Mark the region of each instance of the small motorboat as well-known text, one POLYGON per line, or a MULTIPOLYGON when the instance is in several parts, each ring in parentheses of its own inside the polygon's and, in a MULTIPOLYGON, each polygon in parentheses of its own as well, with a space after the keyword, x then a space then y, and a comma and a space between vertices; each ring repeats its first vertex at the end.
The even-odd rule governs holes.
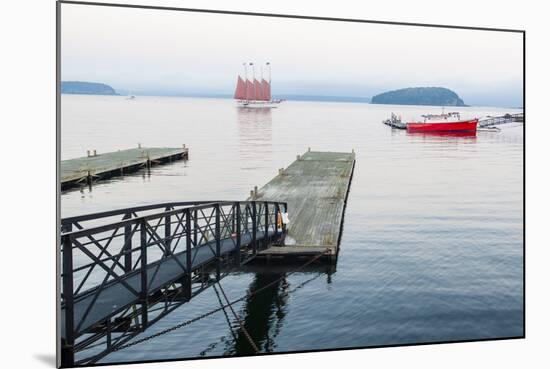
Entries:
POLYGON ((449 112, 451 113, 433 114, 422 115, 423 121, 407 122, 406 127, 408 132, 474 132, 477 130, 478 118, 468 119, 465 120, 460 118, 460 113, 456 112, 449 112))

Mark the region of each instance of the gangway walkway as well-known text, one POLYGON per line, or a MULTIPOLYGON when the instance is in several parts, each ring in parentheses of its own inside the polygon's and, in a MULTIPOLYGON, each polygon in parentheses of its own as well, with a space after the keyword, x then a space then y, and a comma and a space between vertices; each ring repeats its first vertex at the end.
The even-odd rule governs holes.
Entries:
POLYGON ((277 214, 288 211, 286 202, 260 201, 233 202, 212 201, 208 202, 172 203, 138 207, 62 219, 61 251, 62 255, 62 292, 61 315, 62 366, 82 365, 96 361, 144 330, 148 326, 220 279, 220 265, 241 265, 249 261, 260 251, 279 241, 285 231, 285 226, 277 221, 277 214))

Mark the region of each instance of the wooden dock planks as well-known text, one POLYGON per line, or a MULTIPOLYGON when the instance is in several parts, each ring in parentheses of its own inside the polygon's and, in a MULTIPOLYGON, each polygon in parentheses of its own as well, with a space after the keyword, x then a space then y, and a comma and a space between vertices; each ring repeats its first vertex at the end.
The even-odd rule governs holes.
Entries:
POLYGON ((66 160, 61 161, 60 173, 61 181, 61 188, 63 189, 77 184, 83 182, 120 175, 134 171, 146 166, 182 159, 188 159, 188 149, 184 146, 181 148, 138 148, 121 150, 114 152, 104 153, 93 156, 83 157, 66 160))
POLYGON ((300 157, 259 190, 253 199, 259 201, 284 201, 288 203, 288 210, 289 222, 284 246, 275 247, 262 251, 260 255, 277 257, 310 255, 325 251, 328 247, 333 260, 337 253, 343 219, 345 205, 355 163, 355 153, 321 152, 308 151, 300 157))

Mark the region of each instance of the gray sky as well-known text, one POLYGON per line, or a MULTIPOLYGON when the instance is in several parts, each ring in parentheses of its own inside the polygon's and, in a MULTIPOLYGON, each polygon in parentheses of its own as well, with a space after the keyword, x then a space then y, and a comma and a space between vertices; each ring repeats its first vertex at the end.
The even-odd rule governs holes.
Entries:
POLYGON ((322 21, 115 8, 62 4, 62 79, 104 82, 118 89, 130 89, 134 91, 189 94, 198 93, 233 93, 237 73, 242 73, 242 62, 251 61, 259 65, 268 61, 272 63, 273 94, 297 94, 368 97, 387 90, 415 86, 442 86, 454 90, 469 104, 481 105, 522 106, 522 34, 514 33, 322 21))

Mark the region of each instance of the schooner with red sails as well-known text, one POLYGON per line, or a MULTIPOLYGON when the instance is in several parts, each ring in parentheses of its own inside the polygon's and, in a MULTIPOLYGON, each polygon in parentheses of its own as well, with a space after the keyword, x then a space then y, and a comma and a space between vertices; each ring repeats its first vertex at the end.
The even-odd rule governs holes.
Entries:
POLYGON ((244 71, 244 79, 239 75, 237 79, 237 83, 234 96, 234 99, 238 101, 239 106, 252 108, 257 107, 265 108, 268 107, 274 107, 282 101, 279 99, 273 99, 271 93, 271 66, 269 62, 265 64, 268 70, 268 77, 266 81, 263 76, 263 64, 260 68, 260 80, 256 79, 255 72, 255 67, 253 63, 243 63, 244 71), (252 78, 248 79, 248 67, 251 67, 252 71, 252 78))

